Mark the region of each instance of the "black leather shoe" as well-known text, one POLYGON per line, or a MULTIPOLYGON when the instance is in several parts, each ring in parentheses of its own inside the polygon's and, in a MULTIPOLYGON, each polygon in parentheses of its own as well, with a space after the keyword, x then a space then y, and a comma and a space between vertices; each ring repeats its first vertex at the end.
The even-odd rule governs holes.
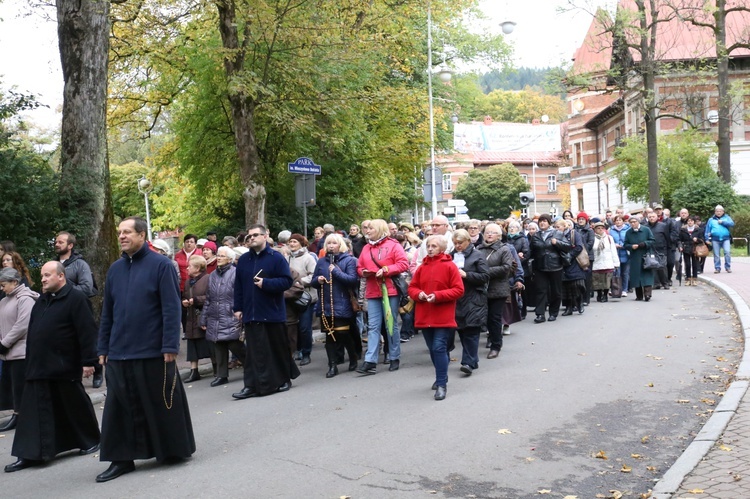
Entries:
POLYGON ((277 392, 284 392, 289 391, 292 385, 291 382, 286 382, 280 386, 279 387, 277 390, 277 392))
POLYGON ((438 386, 434 395, 434 399, 437 400, 444 400, 446 396, 447 391, 445 386, 438 386))
POLYGON ((100 449, 100 445, 98 442, 97 444, 87 449, 82 449, 79 451, 79 455, 87 455, 92 454, 96 452, 100 449))
POLYGON ((0 432, 2 432, 11 430, 15 428, 17 424, 17 414, 14 413, 6 423, 2 426, 0 426, 0 432))
POLYGON ((222 385, 228 383, 228 378, 226 377, 216 377, 210 384, 211 387, 214 387, 222 385))
POLYGON ((102 374, 98 374, 94 373, 93 378, 92 386, 96 389, 101 387, 103 383, 103 378, 102 374))
POLYGON ((573 308, 569 307, 560 315, 565 316, 569 316, 573 314, 573 308))
POLYGON ((309 355, 303 355, 302 357, 299 365, 302 366, 307 365, 311 363, 311 359, 309 355))
POLYGON ((246 387, 245 387, 239 392, 231 394, 233 398, 238 399, 245 399, 258 396, 258 393, 254 392, 252 392, 250 388, 246 387))
POLYGON ((351 360, 349 364, 348 371, 353 371, 357 369, 357 360, 355 359, 353 360, 351 360))
POLYGON ((96 477, 96 482, 100 483, 109 481, 117 478, 127 473, 129 473, 135 470, 135 466, 133 461, 114 461, 107 470, 96 477))
POLYGON ((487 359, 493 359, 497 358, 499 354, 499 350, 495 349, 491 349, 487 356, 487 359))
POLYGON ((326 374, 326 378, 331 378, 337 375, 338 374, 338 370, 337 365, 333 364, 329 366, 329 370, 326 374))
POLYGON ((42 465, 43 461, 32 460, 28 459, 19 458, 16 462, 5 466, 4 471, 9 473, 22 470, 30 467, 42 465))
POLYGON ((546 319, 550 322, 555 321, 557 317, 556 315, 550 315, 548 319, 546 319))
POLYGON ((537 324, 542 323, 544 323, 546 320, 544 316, 542 315, 537 315, 534 320, 533 322, 537 324))
POLYGON ((396 371, 399 369, 400 361, 399 359, 394 359, 396 360, 392 360, 389 367, 389 371, 396 371))
POLYGON ((460 367, 460 371, 468 376, 470 376, 473 372, 472 366, 466 365, 465 364, 460 367))

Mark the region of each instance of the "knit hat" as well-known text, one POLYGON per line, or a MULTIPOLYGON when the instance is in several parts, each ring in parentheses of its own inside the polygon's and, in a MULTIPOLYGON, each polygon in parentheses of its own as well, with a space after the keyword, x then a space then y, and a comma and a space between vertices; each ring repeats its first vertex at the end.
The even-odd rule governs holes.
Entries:
POLYGON ((588 222, 589 221, 589 217, 587 213, 583 211, 582 211, 577 214, 576 219, 583 218, 588 222))
POLYGON ((299 242, 302 247, 307 247, 309 243, 307 239, 302 235, 298 233, 293 233, 289 238, 289 240, 295 240, 299 242))
POLYGON ((217 247, 216 244, 212 241, 208 241, 202 246, 205 248, 210 248, 215 255, 217 251, 217 247))

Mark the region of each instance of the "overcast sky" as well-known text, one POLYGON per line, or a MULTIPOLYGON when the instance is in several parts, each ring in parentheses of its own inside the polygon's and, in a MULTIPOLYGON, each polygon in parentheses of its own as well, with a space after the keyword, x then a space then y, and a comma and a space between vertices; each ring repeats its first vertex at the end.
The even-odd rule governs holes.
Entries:
MULTIPOLYGON (((44 126, 55 126, 59 125, 62 96, 62 80, 56 36, 56 24, 37 15, 29 15, 28 0, 0 0, 0 79, 4 88, 15 86, 19 91, 36 94, 41 102, 49 107, 34 111, 33 121, 44 126)), ((481 0, 480 6, 491 19, 487 22, 486 29, 500 32, 499 23, 509 20, 517 23, 514 32, 506 38, 515 48, 514 66, 519 67, 554 67, 570 60, 575 50, 581 43, 591 20, 590 14, 580 10, 560 14, 559 8, 569 4, 569 0, 481 0)), ((610 5, 614 0, 575 0, 578 5, 591 9, 591 5, 610 5)), ((48 9, 48 15, 54 15, 54 10, 48 9)))

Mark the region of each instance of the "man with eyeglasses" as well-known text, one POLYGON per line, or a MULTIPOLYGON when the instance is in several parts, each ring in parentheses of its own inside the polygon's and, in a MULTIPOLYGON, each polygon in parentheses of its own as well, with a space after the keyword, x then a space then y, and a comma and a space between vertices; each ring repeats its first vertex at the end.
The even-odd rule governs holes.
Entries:
POLYGON ((283 255, 270 247, 267 242, 267 230, 263 225, 255 224, 248 229, 248 237, 250 241, 250 251, 242 255, 237 262, 234 293, 234 316, 243 323, 246 346, 246 358, 244 362, 244 389, 231 395, 236 399, 244 399, 288 391, 291 387, 291 380, 299 376, 300 372, 293 360, 287 336, 284 291, 290 288, 293 283, 289 265, 283 255))
MULTIPOLYGON (((448 220, 445 216, 439 215, 433 219, 430 225, 432 230, 431 235, 441 235, 447 240, 447 248, 444 253, 449 254, 453 251, 454 247, 452 240, 453 237, 448 220)), ((421 264, 423 260, 427 255, 427 249, 425 244, 421 244, 419 248, 417 259, 417 267, 421 264)), ((428 237, 426 233, 424 237, 428 237)))

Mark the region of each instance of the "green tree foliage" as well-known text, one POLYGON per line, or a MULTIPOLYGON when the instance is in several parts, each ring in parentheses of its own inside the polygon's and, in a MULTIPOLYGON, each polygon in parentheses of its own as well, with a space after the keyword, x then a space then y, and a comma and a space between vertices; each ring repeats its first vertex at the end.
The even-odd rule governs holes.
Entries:
POLYGON ((672 194, 672 206, 676 209, 687 208, 691 214, 698 214, 704 221, 712 215, 717 204, 721 204, 732 217, 734 210, 743 206, 731 186, 727 184, 715 174, 702 177, 695 176, 688 179, 677 189, 672 194))
POLYGON ((14 122, 19 112, 34 105, 32 97, 15 94, 4 95, 0 92, 0 185, 4 186, 0 199, 0 239, 13 241, 25 259, 32 264, 43 263, 51 254, 50 240, 54 237, 58 224, 59 212, 55 201, 57 197, 57 175, 48 162, 46 157, 35 151, 31 144, 18 139, 14 122))
MULTIPOLYGON (((658 171, 659 189, 662 196, 661 200, 667 207, 680 209, 673 201, 674 192, 693 178, 716 177, 709 160, 712 150, 704 137, 697 133, 689 131, 658 137, 658 171)), ((649 180, 646 147, 646 141, 639 135, 627 139, 622 147, 617 148, 615 154, 618 164, 613 171, 613 175, 621 186, 627 190, 629 199, 646 203, 649 199, 649 180)))
POLYGON ((482 91, 486 94, 496 90, 522 90, 528 87, 539 89, 544 83, 551 68, 509 68, 501 71, 495 70, 485 73, 481 77, 480 82, 482 91))
MULTIPOLYGON (((401 207, 414 206, 413 180, 415 165, 423 164, 428 155, 426 71, 426 19, 423 1, 396 2, 347 0, 340 2, 217 2, 213 5, 154 0, 141 3, 115 4, 110 116, 115 124, 138 123, 142 134, 158 132, 160 121, 170 134, 163 150, 155 157, 157 169, 179 173, 189 181, 190 189, 182 193, 222 221, 236 219, 236 200, 248 199, 248 173, 241 166, 246 144, 254 145, 259 164, 251 177, 265 187, 269 225, 299 226, 302 217, 294 206, 293 175, 286 173, 286 163, 305 155, 324 166, 317 187, 317 205, 309 210, 310 222, 384 217, 401 207), (253 135, 250 141, 237 146, 238 101, 250 112, 243 117, 253 135), (217 13, 231 5, 236 6, 234 23, 223 17, 221 38, 217 13), (236 26, 240 48, 229 48, 226 30, 236 26), (227 64, 234 65, 230 75, 225 71, 227 64)), ((463 12, 475 6, 475 0, 432 1, 436 53, 447 52, 448 61, 506 60, 510 51, 501 38, 469 33, 462 22, 463 12)), ((436 105, 439 138, 449 135, 452 104, 436 105)), ((437 96, 452 100, 449 87, 438 85, 437 96)), ((177 224, 177 213, 168 219, 177 224)))
POLYGON ((492 165, 487 169, 475 169, 470 171, 467 176, 460 180, 454 192, 454 197, 458 199, 464 199, 471 217, 492 219, 508 217, 510 213, 519 203, 519 194, 528 188, 528 184, 523 179, 513 164, 492 165))

